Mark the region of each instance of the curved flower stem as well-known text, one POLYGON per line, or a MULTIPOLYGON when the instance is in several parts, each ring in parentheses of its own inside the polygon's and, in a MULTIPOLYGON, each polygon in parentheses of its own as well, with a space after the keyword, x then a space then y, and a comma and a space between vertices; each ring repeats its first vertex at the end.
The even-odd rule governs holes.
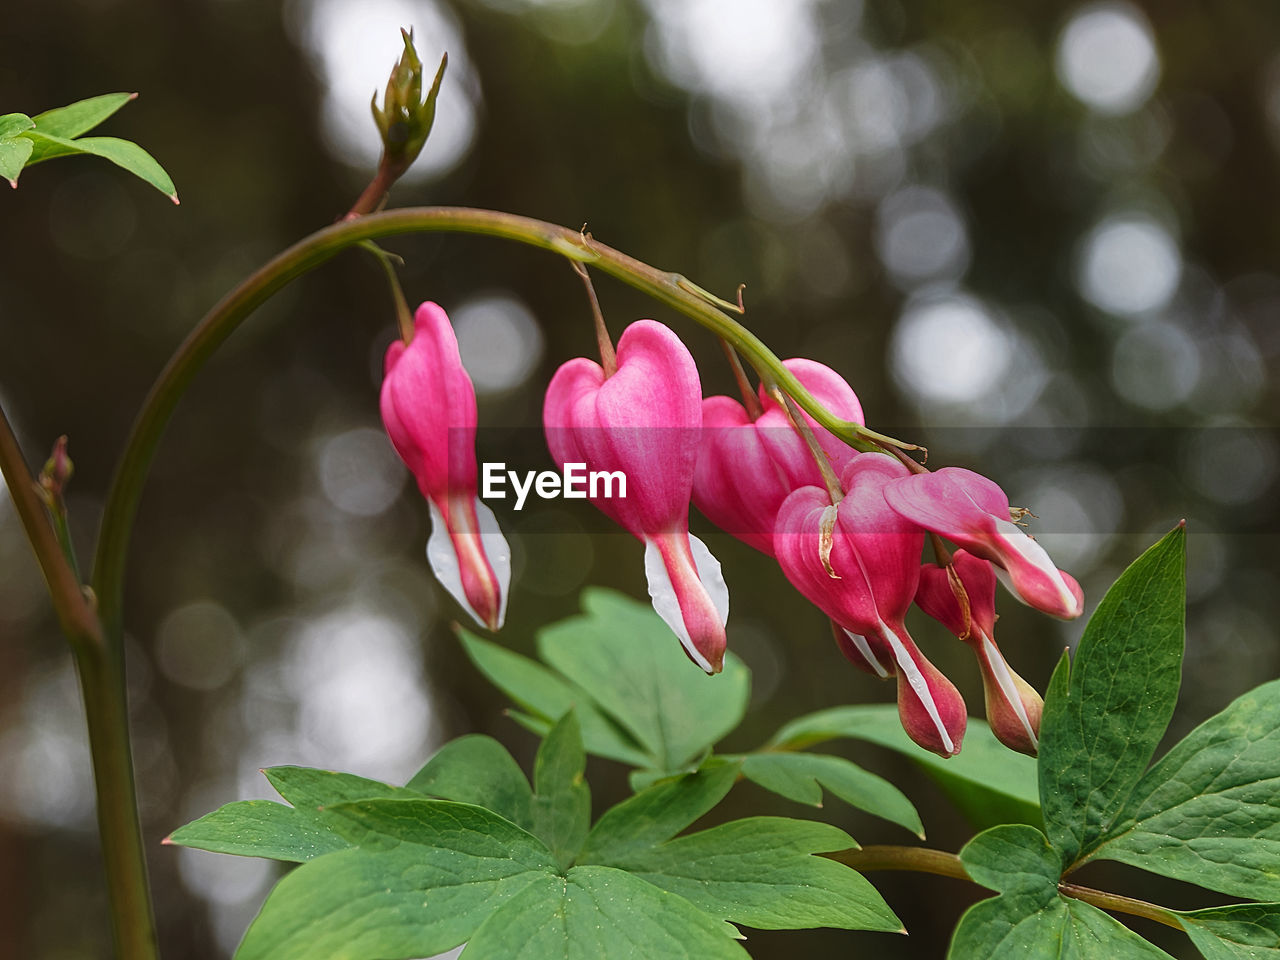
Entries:
POLYGON ((686 288, 690 283, 679 274, 661 271, 571 229, 511 214, 470 208, 428 207, 400 209, 372 214, 324 228, 283 251, 234 289, 201 320, 160 374, 137 417, 106 499, 93 575, 93 585, 99 599, 102 622, 110 636, 119 637, 124 566, 132 524, 148 467, 173 409, 191 381, 211 355, 248 315, 286 284, 353 244, 386 236, 416 232, 461 232, 509 239, 556 253, 614 276, 689 317, 729 343, 762 375, 787 393, 820 424, 859 450, 872 450, 879 444, 912 447, 839 418, 825 410, 761 340, 732 318, 686 288))
MULTIPOLYGON (((905 870, 928 873, 963 880, 971 880, 958 855, 933 849, 893 845, 875 845, 823 854, 828 858, 845 864, 861 872, 877 870, 905 870)), ((1061 895, 1088 903, 1098 908, 1144 918, 1179 930, 1183 929, 1173 911, 1152 903, 1083 886, 1078 884, 1062 881, 1056 886, 1061 895)))

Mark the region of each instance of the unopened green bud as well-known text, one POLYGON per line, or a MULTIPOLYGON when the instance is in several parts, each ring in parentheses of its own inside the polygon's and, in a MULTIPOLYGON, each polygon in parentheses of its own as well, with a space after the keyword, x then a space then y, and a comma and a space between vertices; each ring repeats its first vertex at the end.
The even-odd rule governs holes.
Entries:
POLYGON ((436 100, 447 64, 447 53, 443 56, 433 82, 424 100, 422 93, 422 64, 414 48, 412 31, 401 30, 405 50, 392 71, 385 89, 382 107, 378 107, 376 91, 370 105, 383 142, 383 164, 392 167, 397 175, 409 167, 419 154, 429 135, 434 121, 436 100))

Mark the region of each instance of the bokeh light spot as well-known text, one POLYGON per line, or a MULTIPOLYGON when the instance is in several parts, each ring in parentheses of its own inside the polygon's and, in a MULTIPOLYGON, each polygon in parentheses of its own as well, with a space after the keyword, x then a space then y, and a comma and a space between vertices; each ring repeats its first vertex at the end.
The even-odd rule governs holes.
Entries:
POLYGON ((1078 283, 1084 297, 1099 308, 1117 315, 1126 316, 1148 312, 1163 307, 1175 293, 1182 273, 1182 261, 1177 242, 1164 226, 1145 216, 1119 215, 1105 218, 1085 239, 1081 252, 1078 283))
POLYGON ((1182 329, 1168 322, 1158 321, 1136 327, 1126 332, 1114 346, 1111 370, 1112 383, 1120 395, 1135 405, 1158 411, 1170 409, 1183 402, 1196 389, 1201 369, 1200 354, 1195 341, 1182 329))
POLYGON ((177 608, 166 616, 157 630, 156 657, 161 673, 174 682, 193 689, 207 691, 216 689, 229 681, 237 672, 245 657, 246 646, 242 632, 235 618, 221 605, 205 600, 177 608))
POLYGON ((531 375, 540 362, 544 347, 543 335, 534 315, 523 303, 507 295, 492 294, 474 297, 450 312, 464 367, 471 378, 478 394, 501 393, 517 387, 531 375))
POLYGON ((1144 14, 1131 4, 1107 2, 1084 6, 1075 13, 1060 35, 1056 59, 1056 69, 1060 81, 1069 92, 1092 109, 1109 114, 1129 113, 1144 103, 1154 90, 1160 76, 1160 62, 1150 26, 1144 14))
POLYGON ((317 464, 320 482, 325 495, 332 504, 345 512, 358 516, 376 516, 386 511, 400 494, 407 476, 386 436, 380 431, 368 427, 354 429, 330 437, 321 444, 317 464))

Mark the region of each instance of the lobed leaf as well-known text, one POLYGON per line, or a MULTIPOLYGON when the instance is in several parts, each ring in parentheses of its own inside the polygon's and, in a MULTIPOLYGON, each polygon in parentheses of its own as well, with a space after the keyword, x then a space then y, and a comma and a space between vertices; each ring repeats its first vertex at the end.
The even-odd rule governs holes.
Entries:
POLYGON ((976 883, 1001 893, 1026 891, 1036 894, 1055 891, 1061 872, 1059 856, 1039 829, 1026 825, 1004 825, 988 829, 968 842, 959 855, 967 873, 976 883))
POLYGON ((14 113, 0 116, 0 176, 9 181, 12 186, 16 187, 17 179, 33 150, 33 145, 30 140, 19 135, 34 126, 34 121, 24 114, 14 113))
POLYGON ((543 876, 535 879, 493 913, 473 935, 462 955, 467 960, 650 960, 744 960, 748 955, 731 936, 733 932, 678 896, 656 888, 627 873, 607 866, 575 866, 564 876, 543 876))
POLYGON ((1207 960, 1280 960, 1280 903, 1252 903, 1218 907, 1175 914, 1192 941, 1207 960))
POLYGON ((347 841, 331 830, 320 812, 301 810, 269 800, 249 800, 230 803, 174 831, 164 842, 229 855, 260 857, 284 861, 301 862, 348 847, 347 841))
POLYGON ((599 705, 656 759, 659 770, 674 771, 686 766, 740 723, 749 698, 749 671, 738 658, 728 655, 721 674, 709 677, 689 662, 668 628, 652 608, 613 591, 590 587, 582 592, 584 615, 558 622, 540 631, 537 638, 539 657, 581 689, 590 690, 599 705))
POLYGON ((534 827, 531 832, 545 843, 563 870, 570 866, 582 847, 590 826, 590 792, 585 780, 585 753, 575 713, 571 710, 564 715, 543 741, 535 759, 532 815, 534 827))
POLYGON ((903 732, 896 707, 889 704, 830 708, 798 718, 782 727, 769 743, 792 750, 837 738, 845 737, 875 743, 909 757, 931 777, 975 826, 986 827, 1009 822, 1041 826, 1035 759, 1011 751, 996 739, 985 721, 969 718, 963 751, 948 760, 918 746, 903 732))
POLYGON ((478 670, 523 708, 534 713, 546 728, 536 731, 543 735, 553 721, 572 708, 577 713, 586 749, 592 753, 632 765, 643 766, 652 763, 652 759, 636 741, 603 714, 590 694, 572 685, 541 664, 460 628, 457 632, 466 653, 478 670))
POLYGON ((1249 898, 1280 899, 1280 681, 1272 681, 1239 697, 1225 709, 1196 728, 1157 762, 1135 787, 1122 817, 1098 843, 1092 857, 1117 860, 1223 893, 1249 898))
POLYGON ((796 929, 827 926, 848 929, 902 931, 902 925, 872 885, 860 874, 843 864, 813 854, 857 847, 852 838, 834 826, 817 822, 773 817, 756 817, 734 821, 619 858, 615 864, 664 889, 683 897, 708 914, 735 923, 765 929, 796 929))
POLYGON ((532 807, 533 793, 528 781, 514 758, 499 742, 490 737, 477 734, 460 737, 444 745, 408 783, 407 788, 425 795, 478 805, 495 812, 526 830, 531 830, 533 823, 532 807))
POLYGON ((357 846, 308 861, 282 879, 267 898, 236 953, 236 960, 374 960, 389 957, 426 957, 448 950, 467 940, 498 907, 534 881, 557 870, 549 851, 534 837, 494 813, 472 805, 439 800, 386 798, 341 804, 329 809, 345 836, 357 846))
POLYGON ((697 771, 653 785, 609 809, 599 818, 587 837, 579 859, 580 863, 614 864, 633 854, 665 842, 715 807, 730 792, 739 771, 739 764, 712 758, 697 771))
POLYGON ((853 807, 863 810, 902 826, 924 839, 924 831, 917 811, 909 799, 893 784, 842 757, 802 753, 761 752, 744 755, 742 762, 743 775, 760 786, 800 803, 821 807, 824 788, 853 807))
POLYGON ((1112 586, 1089 621, 1069 669, 1061 665, 1050 684, 1041 726, 1039 768, 1040 796, 1048 837, 1062 853, 1064 866, 1088 857, 1113 829, 1150 760, 1172 714, 1179 689, 1184 636, 1185 532, 1181 525, 1142 554, 1112 586))
POLYGON ((956 929, 947 955, 949 960, 1006 960, 1011 956, 1022 960, 1174 960, 1170 956, 1102 911, 1085 902, 1059 897, 1049 891, 1043 900, 1036 891, 1027 890, 1003 895, 977 903, 965 913, 956 929))

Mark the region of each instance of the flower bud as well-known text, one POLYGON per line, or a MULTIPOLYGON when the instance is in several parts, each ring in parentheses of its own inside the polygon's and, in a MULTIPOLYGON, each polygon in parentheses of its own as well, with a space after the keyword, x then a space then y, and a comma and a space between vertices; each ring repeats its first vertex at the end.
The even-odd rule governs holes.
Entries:
POLYGON ((371 109, 383 143, 383 164, 391 167, 397 176, 409 167, 419 154, 429 135, 434 121, 436 101, 447 64, 447 53, 443 57, 432 85, 424 100, 422 96, 422 64, 414 48, 412 32, 401 29, 405 50, 393 69, 384 92, 382 108, 378 108, 376 91, 371 102, 371 109))
POLYGON ((1043 701, 1039 693, 1009 667, 994 640, 996 575, 990 563, 959 549, 954 555, 950 567, 927 563, 922 568, 915 602, 925 613, 939 621, 974 650, 982 674, 987 718, 996 737, 1011 749, 1033 756, 1038 752, 1038 737, 1043 701))

